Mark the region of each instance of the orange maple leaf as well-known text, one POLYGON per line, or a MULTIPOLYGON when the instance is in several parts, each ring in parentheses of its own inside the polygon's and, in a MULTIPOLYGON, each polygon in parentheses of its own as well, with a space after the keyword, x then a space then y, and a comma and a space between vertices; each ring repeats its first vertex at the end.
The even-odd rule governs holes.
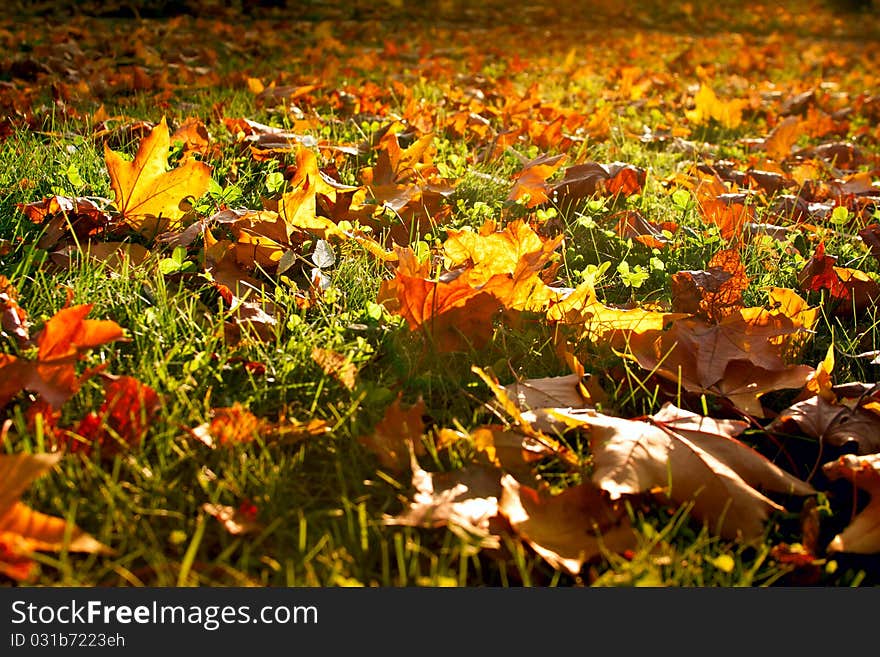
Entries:
POLYGON ((113 321, 84 319, 92 309, 92 304, 63 308, 46 322, 36 338, 38 353, 34 361, 0 353, 0 408, 7 403, 23 389, 38 393, 55 408, 60 406, 75 393, 88 374, 78 376, 75 369, 75 363, 82 358, 86 351, 106 343, 123 339, 123 329, 113 321))
POLYGON ((19 501, 20 496, 34 480, 57 464, 64 455, 60 452, 54 453, 0 455, 0 572, 18 581, 25 581, 35 574, 36 563, 29 556, 34 551, 59 551, 63 549, 79 552, 110 554, 112 550, 75 526, 71 529, 66 520, 39 512, 19 501))
POLYGON ((550 186, 547 181, 564 163, 567 156, 563 154, 552 156, 543 155, 526 163, 521 171, 516 174, 516 181, 508 196, 508 200, 514 202, 527 197, 526 207, 533 208, 549 200, 550 186))

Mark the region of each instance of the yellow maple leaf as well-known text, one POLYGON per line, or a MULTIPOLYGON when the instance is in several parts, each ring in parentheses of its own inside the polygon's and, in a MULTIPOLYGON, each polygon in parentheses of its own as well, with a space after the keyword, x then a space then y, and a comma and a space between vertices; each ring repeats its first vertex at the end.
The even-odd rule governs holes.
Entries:
POLYGON ((190 158, 178 167, 169 170, 167 163, 170 146, 170 138, 166 121, 164 117, 142 141, 134 158, 130 163, 105 143, 105 159, 117 208, 127 223, 143 234, 153 234, 157 231, 177 227, 184 213, 179 204, 188 197, 198 198, 207 191, 211 176, 211 167, 207 164, 190 158))
POLYGON ((695 106, 693 110, 686 111, 686 115, 689 120, 697 124, 707 124, 713 119, 726 128, 737 128, 742 122, 742 111, 749 104, 746 100, 736 99, 725 102, 720 100, 710 87, 702 85, 694 98, 695 106))

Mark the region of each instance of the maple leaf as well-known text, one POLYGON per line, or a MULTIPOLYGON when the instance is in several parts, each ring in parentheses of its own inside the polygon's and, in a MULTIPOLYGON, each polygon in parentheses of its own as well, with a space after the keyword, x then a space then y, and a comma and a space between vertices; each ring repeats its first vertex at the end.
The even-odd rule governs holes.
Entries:
POLYGON ((794 433, 800 432, 837 448, 844 448, 853 443, 859 456, 880 451, 880 401, 872 384, 851 383, 834 387, 831 382, 831 371, 834 365, 833 348, 831 344, 825 359, 817 367, 815 376, 808 381, 805 390, 814 394, 783 410, 766 428, 771 431, 776 430, 794 433))
POLYGON ((523 410, 540 409, 552 407, 566 407, 581 408, 588 404, 591 398, 589 391, 582 385, 582 376, 574 373, 569 375, 520 380, 505 386, 505 390, 513 402, 523 410))
POLYGON ((803 387, 815 369, 806 365, 790 365, 783 359, 788 340, 809 328, 799 323, 799 317, 792 317, 760 307, 742 308, 714 325, 696 318, 676 320, 667 331, 651 330, 629 336, 628 352, 642 367, 680 385, 689 391, 709 393, 725 397, 741 410, 756 416, 763 416, 765 412, 759 400, 762 395, 772 390, 803 387))
POLYGON ((77 376, 74 364, 83 357, 86 351, 109 342, 123 339, 123 329, 113 321, 84 319, 92 309, 92 303, 62 309, 46 322, 36 337, 37 355, 36 360, 27 360, 0 353, 0 407, 4 406, 22 389, 38 393, 55 408, 59 407, 77 391, 81 383, 89 374, 77 376))
POLYGON ((790 155, 792 148, 795 144, 800 136, 805 131, 805 126, 799 117, 795 116, 789 116, 777 123, 763 141, 763 145, 769 157, 780 162, 784 160, 790 155))
POLYGON ((489 220, 483 224, 478 232, 465 229, 447 231, 447 238, 443 244, 444 259, 448 268, 466 265, 470 265, 469 278, 475 285, 483 284, 493 276, 501 273, 514 274, 525 262, 531 271, 537 272, 550 261, 552 255, 562 242, 563 236, 547 239, 539 236, 529 224, 521 220, 514 221, 506 225, 503 230, 498 230, 495 221, 489 220))
POLYGON ((542 155, 524 164, 523 168, 516 174, 515 183, 506 200, 514 202, 529 197, 525 203, 526 207, 533 208, 547 201, 550 193, 550 185, 546 182, 564 163, 566 156, 562 154, 553 156, 542 155))
POLYGON ((614 162, 607 164, 589 162, 568 167, 560 180, 550 186, 549 197, 561 208, 566 209, 579 202, 599 194, 613 196, 620 194, 627 196, 640 192, 646 181, 646 170, 624 162, 614 162))
POLYGON ((798 274, 798 282, 803 291, 815 291, 827 289, 834 298, 849 299, 850 293, 837 274, 834 265, 838 257, 831 255, 826 255, 824 243, 820 243, 816 248, 814 253, 798 274))
POLYGON ((98 411, 88 413, 77 425, 69 442, 70 452, 89 451, 96 445, 101 445, 102 456, 111 456, 124 447, 128 448, 140 443, 148 428, 159 409, 159 398, 156 392, 150 387, 129 376, 123 376, 109 380, 105 386, 105 399, 98 411))
POLYGON ((322 368, 324 372, 338 381, 350 391, 355 387, 355 381, 357 373, 357 367, 344 355, 329 349, 314 347, 311 353, 311 358, 322 368))
POLYGON ((450 267, 459 266, 466 277, 467 283, 472 287, 490 292, 505 309, 538 312, 543 312, 551 302, 560 297, 560 292, 544 283, 543 277, 554 269, 546 266, 563 240, 563 235, 550 239, 541 238, 526 222, 518 220, 510 223, 502 230, 496 230, 495 221, 485 221, 478 234, 470 230, 450 231, 443 247, 445 263, 450 267))
MULTIPOLYGON (((501 386, 493 374, 487 372, 476 366, 472 366, 471 371, 481 378, 494 395, 497 405, 513 419, 517 431, 530 439, 536 446, 531 448, 531 452, 543 455, 552 455, 558 458, 570 468, 580 468, 580 459, 576 453, 565 445, 533 426, 532 421, 533 417, 523 411, 520 407, 509 395, 507 389, 501 386)), ((526 447, 524 442, 520 441, 520 447, 526 447)))
POLYGON ((386 410, 382 418, 376 425, 371 434, 359 436, 358 442, 376 455, 381 465, 395 472, 405 469, 411 461, 407 450, 411 448, 416 456, 424 453, 424 446, 421 440, 424 430, 424 422, 422 418, 425 412, 425 404, 421 399, 414 405, 406 409, 401 406, 401 394, 395 400, 386 410))
POLYGON ((31 553, 37 551, 68 551, 104 554, 112 554, 112 550, 75 526, 71 527, 65 519, 38 512, 18 500, 22 494, 33 481, 56 465, 64 455, 60 452, 41 454, 26 454, 0 455, 0 530, 0 572, 19 581, 27 580, 33 575, 35 564, 30 558, 31 553))
POLYGON ((256 416, 239 402, 234 402, 232 406, 211 408, 209 421, 188 430, 189 434, 209 447, 214 448, 252 442, 260 437, 267 441, 297 441, 326 433, 331 429, 324 420, 316 419, 301 422, 293 418, 280 417, 276 423, 264 417, 256 416))
POLYGON ((547 495, 521 484, 509 474, 501 479, 503 490, 499 507, 500 513, 506 517, 514 531, 553 567, 576 576, 585 563, 607 552, 621 552, 636 547, 637 538, 622 507, 615 508, 595 485, 588 482, 571 487, 556 495, 547 495))
POLYGON ((743 307, 743 292, 748 287, 749 281, 737 249, 724 249, 713 255, 706 270, 682 270, 673 274, 671 280, 673 303, 673 309, 679 312, 689 313, 706 319, 711 322, 716 322, 743 307))
POLYGON ((630 420, 605 415, 592 411, 557 411, 558 417, 572 425, 588 425, 594 468, 591 478, 595 484, 610 494, 612 500, 637 493, 658 491, 678 504, 692 503, 694 516, 726 539, 738 536, 748 539, 759 537, 770 512, 783 510, 782 506, 765 496, 759 489, 786 494, 807 495, 815 492, 810 485, 785 472, 756 451, 734 438, 750 425, 738 420, 719 420, 698 415, 666 402, 659 412, 644 419, 630 420))
POLYGON ((633 239, 652 249, 661 249, 669 246, 671 241, 663 232, 675 233, 678 229, 677 223, 665 222, 661 225, 649 221, 638 211, 631 210, 617 213, 611 218, 617 217, 617 223, 615 227, 616 234, 625 239, 633 239))
POLYGON ((864 271, 835 266, 838 257, 825 254, 824 243, 820 243, 811 257, 798 274, 798 281, 801 289, 805 291, 828 290, 831 298, 839 302, 834 309, 836 315, 851 316, 853 312, 860 313, 873 306, 880 298, 880 285, 864 271))
POLYGON ((684 113, 688 119, 698 125, 704 125, 714 120, 726 128, 737 128, 742 122, 742 112, 748 105, 748 101, 741 99, 736 99, 728 101, 721 101, 717 96, 712 88, 705 85, 701 85, 694 99, 695 106, 693 110, 688 110, 684 113))
POLYGON ((465 532, 466 536, 478 539, 481 547, 500 547, 500 538, 490 532, 490 522, 498 513, 498 500, 501 494, 500 471, 490 466, 472 465, 461 470, 442 473, 430 473, 422 469, 413 455, 411 460, 412 482, 415 493, 406 510, 395 516, 387 515, 383 517, 384 524, 434 528, 443 527, 465 532))
POLYGON ((382 282, 378 296, 378 302, 386 306, 390 312, 402 316, 406 321, 411 331, 422 330, 432 340, 434 348, 442 352, 456 351, 471 347, 480 348, 488 342, 493 332, 493 317, 504 305, 492 291, 493 287, 506 285, 511 277, 497 274, 481 285, 472 285, 466 269, 462 268, 446 273, 434 281, 423 277, 425 272, 413 269, 408 263, 416 260, 410 249, 398 251, 401 263, 396 270, 394 279, 382 282))
POLYGON ((176 168, 168 170, 168 161, 170 142, 167 124, 164 117, 142 141, 132 162, 127 161, 119 154, 111 150, 109 145, 105 143, 105 160, 115 198, 115 206, 126 222, 139 232, 152 235, 161 229, 176 228, 185 213, 180 207, 180 202, 189 197, 199 198, 207 191, 211 176, 211 167, 207 164, 190 158, 176 168))
POLYGON ((573 291, 549 308, 546 315, 548 320, 576 328, 576 339, 588 339, 594 342, 606 342, 621 346, 630 335, 659 330, 675 320, 690 316, 686 313, 671 313, 642 308, 621 309, 605 305, 598 300, 593 281, 588 278, 573 291))
POLYGON ((844 478, 871 495, 870 503, 856 515, 842 533, 835 536, 827 547, 828 553, 843 552, 862 554, 874 554, 880 552, 880 454, 871 454, 860 456, 846 454, 831 462, 823 465, 823 471, 830 480, 844 478))
POLYGON ((710 192, 700 191, 697 195, 698 204, 701 214, 705 220, 719 227, 722 238, 726 240, 735 239, 742 235, 744 227, 750 223, 754 223, 755 217, 754 206, 744 202, 747 197, 741 194, 722 194, 716 195, 710 192))
POLYGON ((71 235, 80 243, 104 232, 112 223, 110 215, 93 200, 89 198, 78 198, 55 195, 37 202, 15 205, 32 223, 40 224, 46 223, 43 233, 37 243, 38 248, 51 249, 65 238, 71 235))

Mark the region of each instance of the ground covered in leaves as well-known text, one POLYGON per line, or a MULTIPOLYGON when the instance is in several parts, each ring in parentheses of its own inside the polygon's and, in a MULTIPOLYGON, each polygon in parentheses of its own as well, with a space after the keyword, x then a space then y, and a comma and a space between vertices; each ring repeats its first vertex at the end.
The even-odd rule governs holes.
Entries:
POLYGON ((260 586, 785 585, 853 586, 880 582, 880 327, 875 306, 880 295, 880 32, 868 9, 800 0, 783 3, 572 3, 564 7, 458 3, 303 3, 238 12, 209 3, 38 4, 0 21, 0 414, 0 575, 7 584, 260 586))

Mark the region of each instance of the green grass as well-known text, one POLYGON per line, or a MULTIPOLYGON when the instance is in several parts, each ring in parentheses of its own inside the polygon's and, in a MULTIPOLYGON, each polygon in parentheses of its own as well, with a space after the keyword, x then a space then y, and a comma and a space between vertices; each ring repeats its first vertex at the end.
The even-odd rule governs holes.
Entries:
MULTIPOLYGON (((242 84, 241 73, 287 84, 307 84, 323 75, 321 55, 308 52, 324 29, 342 38, 327 54, 336 59, 312 108, 323 124, 313 135, 330 143, 355 143, 404 110, 394 93, 377 92, 378 116, 347 115, 332 90, 359 87, 364 81, 414 83, 414 99, 440 105, 450 93, 483 86, 503 109, 504 93, 522 93, 538 80, 537 100, 591 113, 630 54, 640 66, 666 76, 662 47, 687 44, 677 32, 697 31, 702 24, 686 13, 672 15, 639 13, 648 30, 668 20, 661 45, 651 45, 652 31, 636 31, 646 51, 632 54, 625 46, 632 29, 609 31, 574 76, 560 64, 572 46, 585 50, 577 24, 546 44, 546 51, 510 52, 516 40, 481 47, 450 30, 414 22, 405 36, 391 22, 297 23, 297 30, 244 35, 242 44, 222 30, 209 50, 217 56, 217 83, 204 87, 173 85, 168 96, 102 87, 51 111, 50 78, 30 81, 34 112, 25 120, 10 110, 12 132, 0 142, 0 235, 11 246, 0 262, 35 327, 61 309, 71 289, 73 302, 95 304, 90 318, 111 319, 125 328, 128 340, 91 350, 85 365, 135 377, 160 393, 161 409, 141 445, 111 456, 73 454, 30 487, 24 500, 44 512, 68 518, 116 551, 113 557, 39 552, 36 584, 90 586, 448 586, 764 586, 793 583, 791 568, 770 556, 773 544, 798 541, 797 512, 768 522, 766 542, 756 549, 716 538, 690 520, 686 509, 664 509, 640 500, 629 507, 641 544, 628 558, 607 553, 576 577, 555 571, 521 541, 506 536, 497 550, 480 549, 474 538, 454 530, 386 527, 382 515, 398 513, 411 494, 409 474, 385 471, 357 439, 370 433, 397 394, 408 404, 424 399, 428 428, 472 428, 497 419, 485 408, 491 392, 472 374, 470 366, 491 367, 504 381, 567 373, 554 354, 552 328, 529 316, 519 325, 500 323, 487 347, 449 354, 425 351, 421 336, 375 303, 380 282, 391 270, 350 242, 337 248, 327 297, 310 310, 296 308, 293 284, 305 285, 300 265, 266 283, 278 320, 270 339, 229 344, 224 337, 226 312, 204 276, 159 273, 159 263, 172 249, 153 243, 147 262, 113 271, 79 256, 65 269, 51 268, 51 254, 35 246, 43 228, 30 224, 15 207, 55 193, 112 198, 101 145, 91 139, 87 114, 103 104, 109 114, 154 121, 195 116, 205 120, 220 149, 212 163, 214 180, 225 193, 206 195, 197 205, 203 218, 224 205, 260 209, 268 175, 294 163, 292 155, 261 164, 235 144, 215 114, 290 127, 297 117, 288 106, 260 106, 242 84), (265 438, 212 451, 187 432, 210 418, 210 409, 236 403, 268 418, 322 419, 333 429, 325 436, 285 442, 265 438), (244 499, 256 505, 263 528, 253 535, 234 537, 200 509, 205 502, 236 506, 244 499), (347 355, 360 371, 351 391, 323 372, 309 356, 316 346, 347 355), (421 72, 416 59, 360 60, 389 40, 404 44, 412 37, 411 54, 424 47, 433 56, 421 72), (438 33, 451 39, 438 54, 431 46, 438 33), (241 362, 264 363, 265 373, 250 373, 241 362), (512 56, 536 60, 518 70, 512 56)), ((575 287, 592 267, 610 263, 598 289, 605 302, 670 301, 670 276, 681 269, 701 269, 724 243, 716 231, 706 229, 694 207, 676 205, 661 182, 690 162, 689 155, 641 143, 636 136, 642 125, 656 127, 678 112, 678 95, 697 79, 691 71, 678 87, 668 80, 657 82, 656 109, 618 96, 609 136, 587 139, 568 150, 570 160, 625 161, 648 169, 648 184, 639 197, 586 201, 553 218, 566 236, 558 282, 575 287), (614 234, 614 212, 630 208, 655 222, 675 221, 682 225, 669 248, 654 250, 614 234), (638 289, 626 284, 617 271, 621 261, 650 273, 638 289)), ((481 144, 438 131, 434 164, 456 183, 450 221, 430 236, 441 243, 448 229, 532 214, 506 200, 519 161, 509 150, 496 159, 475 161, 481 144)), ((841 381, 875 381, 879 370, 854 354, 880 348, 880 323, 873 308, 867 317, 824 316, 800 360, 816 365, 833 339, 839 356, 835 377, 841 381)), ((753 242, 742 251, 751 284, 745 304, 761 305, 766 286, 797 287, 797 273, 813 248, 805 228, 793 226, 787 242, 753 242)), ((644 372, 607 349, 581 344, 588 371, 622 375, 606 386, 612 408, 626 417, 655 412, 662 401, 644 372)), ((1 411, 10 422, 2 447, 8 453, 45 450, 45 436, 25 420, 30 398, 25 393, 1 411)), ((858 558, 845 556, 822 563, 815 583, 844 587, 877 581, 878 573, 858 558)), ((720 157, 745 158, 739 139, 766 133, 762 119, 754 117, 735 129, 696 130, 687 138, 717 145, 720 157)), ((200 20, 166 33, 162 21, 147 22, 141 35, 166 63, 175 61, 200 20)), ((63 408, 62 424, 72 424, 102 403, 100 381, 91 378, 63 408)), ((878 265, 850 235, 835 234, 826 243, 849 266, 878 274, 878 265)), ((774 70, 742 74, 787 85, 798 76, 797 50, 770 56, 774 70)), ((453 470, 470 459, 472 444, 446 450, 429 449, 421 464, 428 470, 453 470)), ((92 35, 82 42, 87 53, 116 28, 129 30, 135 23, 79 18, 74 23, 92 35)), ((338 170, 342 181, 357 185, 357 172, 373 160, 348 158, 338 170)), ((840 85, 852 101, 871 71, 840 85)), ((722 81, 742 51, 733 48, 716 73, 722 81)), ((541 150, 524 136, 514 149, 532 158, 541 150)), ((826 43, 803 30, 793 46, 826 43)), ((123 138, 113 148, 133 154, 137 140, 123 138)), ((846 525, 845 513, 829 518, 826 532, 846 525)), ((50 39, 39 30, 26 40, 36 49, 50 39)), ((857 71, 863 64, 854 45, 845 51, 857 71)), ((546 478, 560 487, 572 482, 550 469, 546 478)), ((18 91, 26 85, 5 67, 4 76, 18 91)), ((16 353, 15 342, 3 335, 0 352, 16 353)), ((864 139, 864 149, 878 154, 876 135, 864 139)), ((124 51, 119 61, 138 62, 142 55, 124 51)), ((773 446, 757 437, 754 444, 771 455, 773 446)), ((186 255, 199 263, 199 242, 186 255)), ((816 21, 833 21, 826 11, 816 21)))

